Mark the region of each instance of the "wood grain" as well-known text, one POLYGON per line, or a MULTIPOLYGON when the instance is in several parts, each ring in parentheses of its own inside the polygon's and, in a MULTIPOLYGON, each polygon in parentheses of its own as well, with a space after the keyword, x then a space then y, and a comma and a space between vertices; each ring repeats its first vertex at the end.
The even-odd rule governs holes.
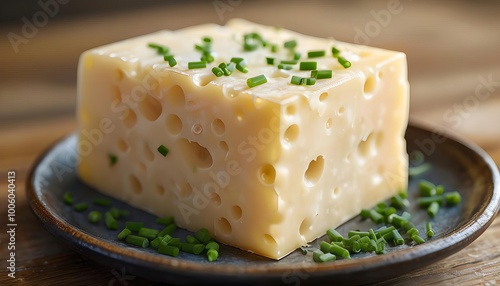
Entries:
MULTIPOLYGON (((233 17, 240 17, 266 24, 281 26, 308 34, 356 42, 357 28, 363 30, 376 19, 375 14, 384 12, 392 1, 309 1, 306 10, 303 1, 232 1, 237 4, 220 16, 214 6, 215 1, 182 2, 174 1, 167 6, 83 15, 71 18, 51 18, 28 43, 19 46, 19 52, 15 53, 7 37, 0 37, 0 139, 0 218, 0 258, 5 262, 7 234, 5 220, 6 216, 5 175, 8 170, 16 170, 16 213, 19 226, 16 234, 18 266, 15 281, 8 277, 4 267, 0 268, 0 285, 155 285, 145 278, 129 276, 120 269, 113 269, 90 260, 71 250, 44 230, 27 205, 24 189, 27 174, 35 159, 56 140, 72 132, 75 128, 76 70, 79 55, 86 49, 118 40, 162 29, 175 29, 205 22, 222 23, 233 17)), ((410 114, 411 118, 472 140, 488 152, 498 165, 500 161, 500 65, 498 28, 500 24, 498 1, 438 1, 440 2, 400 0, 401 13, 393 14, 385 27, 380 24, 380 32, 368 39, 370 45, 403 51, 408 55, 410 81, 412 92, 410 114), (487 97, 478 95, 478 91, 490 93, 487 97)), ((463 250, 424 269, 375 285, 500 285, 500 218, 497 218, 483 235, 463 250)), ((21 20, 0 26, 0 34, 21 33, 22 24, 21 20)))

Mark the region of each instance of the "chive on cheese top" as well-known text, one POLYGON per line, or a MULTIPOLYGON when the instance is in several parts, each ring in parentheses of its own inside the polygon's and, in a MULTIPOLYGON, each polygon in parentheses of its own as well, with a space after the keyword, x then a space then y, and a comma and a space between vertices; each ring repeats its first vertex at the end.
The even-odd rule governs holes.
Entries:
POLYGON ((220 242, 275 259, 279 259, 366 209, 406 188, 407 180, 407 159, 403 134, 407 124, 409 96, 405 55, 401 53, 307 36, 280 28, 264 26, 241 20, 231 20, 224 26, 209 24, 173 31, 162 31, 88 50, 80 58, 78 84, 78 174, 83 181, 104 193, 161 217, 174 216, 178 226, 191 230, 206 228, 220 242))

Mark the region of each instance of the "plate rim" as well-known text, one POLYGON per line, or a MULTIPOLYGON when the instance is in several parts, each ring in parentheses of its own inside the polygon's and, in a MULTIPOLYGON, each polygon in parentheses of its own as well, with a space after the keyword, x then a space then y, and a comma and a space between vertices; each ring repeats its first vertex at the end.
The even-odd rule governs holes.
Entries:
MULTIPOLYGON (((488 202, 481 207, 480 212, 474 213, 467 222, 456 228, 449 234, 426 243, 381 255, 345 260, 340 260, 330 264, 278 264, 272 267, 267 264, 259 264, 244 268, 240 266, 228 264, 212 264, 202 263, 170 257, 153 256, 139 249, 119 247, 109 242, 100 240, 95 236, 71 224, 55 213, 51 213, 44 202, 37 196, 34 181, 35 175, 42 162, 61 144, 76 134, 71 133, 59 139, 48 147, 35 161, 30 169, 26 182, 26 192, 29 206, 45 228, 53 235, 69 243, 72 248, 83 255, 90 256, 80 248, 90 250, 93 257, 104 257, 119 263, 125 263, 134 265, 139 269, 143 268, 158 271, 170 271, 169 274, 176 276, 214 275, 218 277, 233 277, 237 275, 245 275, 244 279, 267 278, 282 278, 285 272, 306 271, 316 278, 339 275, 346 271, 355 271, 391 267, 410 262, 415 259, 424 259, 429 260, 429 264, 453 254, 442 255, 452 250, 457 252, 471 243, 485 231, 493 221, 500 210, 500 175, 498 167, 488 153, 474 143, 454 134, 446 132, 439 133, 477 154, 487 166, 492 178, 492 191, 488 202), (75 238, 80 239, 80 243, 74 242, 75 238), (455 242, 451 245, 446 241, 450 240, 455 242), (446 247, 436 249, 440 244, 446 247), (358 262, 363 259, 363 263, 358 262)), ((410 120, 407 130, 411 128, 419 129, 430 134, 436 133, 420 123, 410 120)))

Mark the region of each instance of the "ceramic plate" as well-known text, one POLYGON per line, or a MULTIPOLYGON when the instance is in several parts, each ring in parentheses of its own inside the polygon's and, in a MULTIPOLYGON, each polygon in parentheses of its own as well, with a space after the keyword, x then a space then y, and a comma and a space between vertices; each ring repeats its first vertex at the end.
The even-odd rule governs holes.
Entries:
MULTIPOLYGON (((55 236, 65 241, 77 251, 100 263, 119 269, 124 268, 131 274, 163 282, 183 284, 187 283, 230 282, 239 284, 277 284, 310 285, 329 282, 359 284, 384 280, 416 270, 457 252, 475 240, 492 222, 500 207, 499 173, 496 166, 489 156, 475 145, 433 133, 423 128, 410 125, 406 134, 408 153, 413 156, 417 150, 424 154, 425 160, 432 167, 429 171, 409 180, 409 198, 417 196, 417 181, 423 178, 444 185, 446 191, 459 191, 463 199, 460 205, 450 208, 442 208, 432 225, 437 235, 423 244, 388 247, 385 255, 366 254, 356 255, 351 259, 319 264, 313 262, 311 252, 304 256, 298 249, 278 262, 227 246, 221 246, 221 257, 215 262, 207 262, 205 257, 183 253, 175 258, 158 254, 152 249, 140 249, 116 240, 117 231, 107 230, 102 222, 96 226, 87 221, 87 212, 78 213, 63 203, 63 193, 71 191, 76 201, 90 201, 92 197, 101 196, 97 191, 81 183, 75 175, 75 157, 76 136, 72 135, 57 143, 41 157, 30 173, 27 185, 27 191, 31 208, 47 230, 55 236)), ((155 216, 131 207, 122 202, 111 199, 117 208, 130 210, 129 220, 145 222, 146 226, 159 228, 154 223, 155 216)), ((368 221, 362 221, 358 216, 337 229, 343 234, 352 229, 367 229, 374 226, 368 221)), ((414 214, 413 222, 423 234, 427 213, 412 206, 409 211, 414 214)), ((105 207, 92 206, 92 209, 106 211, 105 207)), ((186 231, 178 230, 176 235, 187 235, 186 231)), ((312 243, 312 247, 316 247, 323 237, 312 243)))

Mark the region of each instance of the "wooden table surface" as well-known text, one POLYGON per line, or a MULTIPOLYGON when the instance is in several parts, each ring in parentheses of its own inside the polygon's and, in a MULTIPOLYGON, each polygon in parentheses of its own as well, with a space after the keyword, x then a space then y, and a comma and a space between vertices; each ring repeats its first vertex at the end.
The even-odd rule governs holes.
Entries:
MULTIPOLYGON (((174 29, 206 22, 225 23, 229 18, 240 17, 262 23, 284 27, 308 34, 403 51, 407 54, 411 89, 411 106, 410 117, 437 129, 458 134, 478 144, 490 154, 496 163, 500 163, 500 52, 500 3, 496 1, 415 1, 408 0, 368 1, 305 1, 270 1, 217 0, 213 1, 170 1, 168 5, 129 10, 64 17, 55 13, 47 17, 34 19, 34 14, 27 14, 25 19, 36 24, 34 31, 24 26, 23 18, 0 26, 0 138, 0 258, 0 285, 152 285, 156 283, 140 277, 122 276, 121 269, 110 269, 74 252, 44 230, 27 205, 25 193, 26 176, 35 159, 57 139, 73 131, 75 127, 76 71, 79 54, 89 48, 161 29, 174 29), (7 170, 16 171, 16 221, 18 225, 16 235, 16 279, 8 278, 6 270, 7 246, 8 238, 6 230, 7 206, 7 170), (10 32, 18 36, 13 44, 10 32)), ((389 285, 500 285, 500 219, 497 218, 484 234, 465 249, 428 267, 380 284, 389 285)), ((59 5, 58 10, 62 11, 71 5, 77 5, 76 1, 59 5)))

